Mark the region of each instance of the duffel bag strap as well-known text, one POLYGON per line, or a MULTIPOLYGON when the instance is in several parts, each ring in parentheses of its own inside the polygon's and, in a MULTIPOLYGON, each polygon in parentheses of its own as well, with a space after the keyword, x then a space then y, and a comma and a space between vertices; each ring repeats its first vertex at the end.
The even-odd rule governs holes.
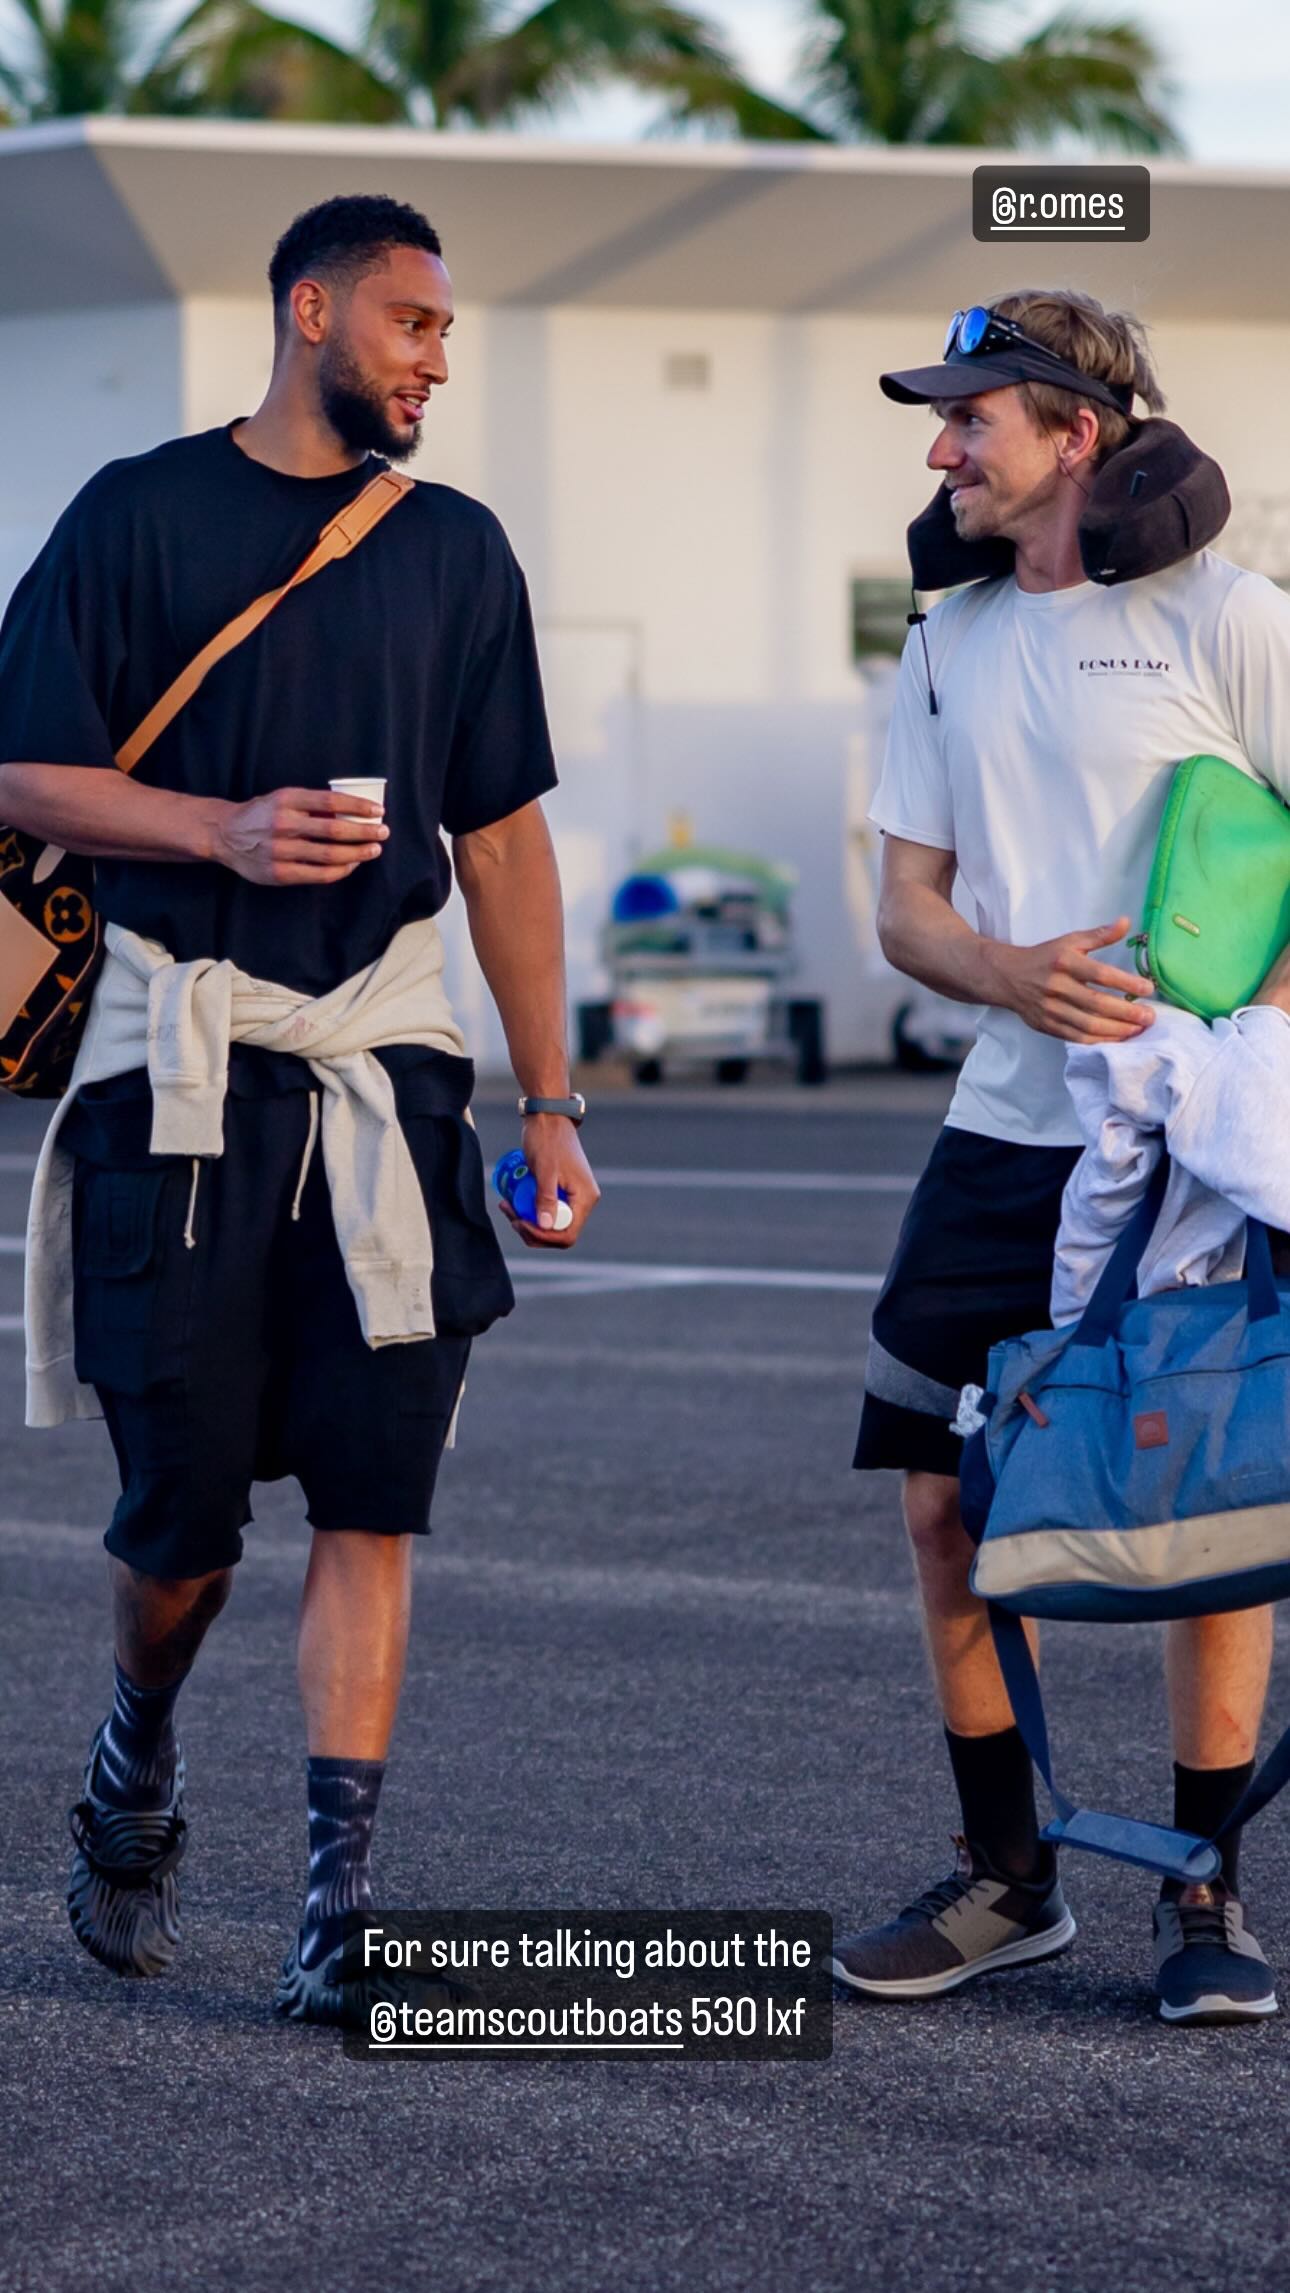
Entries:
POLYGON ((1241 1827, 1262 1811, 1290 1780, 1290 1727, 1287 1728, 1255 1775, 1238 1803, 1213 1836, 1220 1841, 1231 1831, 1241 1827))
MULTIPOLYGON (((1101 1347, 1114 1336, 1121 1310, 1134 1291, 1140 1262, 1149 1244, 1163 1204, 1171 1168, 1167 1153, 1162 1152, 1142 1197, 1113 1248, 1078 1324, 1071 1330, 1070 1346, 1101 1347)), ((1250 1216, 1246 1222, 1246 1255, 1247 1313, 1250 1321, 1274 1318, 1281 1312, 1267 1226, 1250 1216)))
POLYGON ((1121 1310, 1134 1291, 1139 1265, 1150 1241, 1163 1203, 1170 1173, 1170 1159, 1163 1149, 1144 1193, 1115 1244, 1080 1319, 1070 1335, 1069 1345, 1099 1347, 1113 1337, 1121 1310))
MULTIPOLYGON (((1215 1878, 1221 1867, 1220 1852, 1212 1840, 1118 1814, 1083 1808, 1061 1791, 1054 1778, 1039 1680, 1021 1618, 991 1602, 987 1606, 996 1651, 1018 1729, 1033 1762, 1048 1790, 1056 1813, 1041 1836, 1056 1845, 1076 1847, 1147 1868, 1188 1884, 1215 1878)), ((1251 1802, 1273 1762, 1282 1761, 1281 1772, 1251 1812, 1256 1812, 1290 1776, 1290 1729, 1245 1796, 1251 1802)))

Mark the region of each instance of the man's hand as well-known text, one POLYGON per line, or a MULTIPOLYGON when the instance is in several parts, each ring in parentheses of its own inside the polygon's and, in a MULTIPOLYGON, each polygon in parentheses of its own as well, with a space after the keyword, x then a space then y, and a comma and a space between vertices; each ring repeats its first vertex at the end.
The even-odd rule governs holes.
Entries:
POLYGON ((504 1201, 497 1206, 529 1247, 565 1250, 574 1246, 600 1198, 600 1190, 589 1167, 575 1125, 565 1116, 533 1115, 526 1118, 522 1130, 522 1151, 537 1185, 536 1226, 521 1220, 504 1201), (568 1196, 573 1222, 561 1232, 554 1231, 554 1219, 560 1188, 568 1196))
POLYGON ((1290 945, 1276 957, 1264 978, 1256 994, 1250 999, 1252 1004, 1275 1006, 1290 1015, 1290 945))
POLYGON ((1029 948, 994 942, 993 957, 1002 974, 1003 990, 994 1000, 1013 1010, 1034 1030, 1077 1044, 1121 1041, 1134 1037, 1151 1024, 1154 1014, 1141 1000, 1154 994, 1154 983, 1093 959, 1093 951, 1122 940, 1130 929, 1130 917, 1125 916, 1095 930, 1071 932, 1029 948))
POLYGON ((223 805, 215 822, 212 857, 249 882, 264 885, 325 885, 343 881, 365 862, 377 857, 389 833, 377 804, 326 788, 284 788, 239 804, 223 805))

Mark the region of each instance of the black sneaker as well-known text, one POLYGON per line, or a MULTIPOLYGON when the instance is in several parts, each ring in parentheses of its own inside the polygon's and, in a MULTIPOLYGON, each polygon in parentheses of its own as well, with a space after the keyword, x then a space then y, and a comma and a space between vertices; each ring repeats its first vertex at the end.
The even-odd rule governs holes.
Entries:
POLYGON ((958 1861, 954 1873, 921 1895, 887 1923, 839 1939, 829 1964, 837 1982, 851 1989, 880 1998, 915 1999, 942 1994, 994 1969, 1046 1959, 1068 1948, 1077 1931, 1057 1877, 1055 1852, 1049 1847, 1040 1878, 1024 1883, 996 1872, 979 1849, 957 1837, 958 1861))
POLYGON ((177 1866, 185 1850, 187 1828, 183 1814, 185 1763, 180 1750, 168 1805, 159 1811, 134 1811, 109 1805, 96 1794, 95 1781, 103 1725, 93 1739, 85 1775, 84 1796, 71 1811, 69 1820, 75 1847, 67 1895, 69 1918, 77 1939, 90 1955, 118 1975, 145 1978, 163 1975, 173 1962, 179 1940, 177 1866))
POLYGON ((1243 1905, 1221 1880, 1187 1886, 1155 1906, 1156 1987, 1160 2018, 1171 2023, 1223 2024, 1267 2017, 1278 2011, 1274 1983, 1261 1947, 1245 1927, 1243 1905))

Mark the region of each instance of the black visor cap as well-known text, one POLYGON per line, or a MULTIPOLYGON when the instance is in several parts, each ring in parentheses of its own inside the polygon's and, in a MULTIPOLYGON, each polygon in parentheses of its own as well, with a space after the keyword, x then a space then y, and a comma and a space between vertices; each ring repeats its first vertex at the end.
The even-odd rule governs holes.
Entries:
POLYGON ((1018 346, 977 357, 952 353, 943 364, 882 374, 878 380, 885 396, 898 403, 917 404, 972 397, 1027 381, 1068 389, 1127 415, 1131 412, 1134 394, 1131 385, 1111 384, 1083 374, 1062 361, 1018 346))

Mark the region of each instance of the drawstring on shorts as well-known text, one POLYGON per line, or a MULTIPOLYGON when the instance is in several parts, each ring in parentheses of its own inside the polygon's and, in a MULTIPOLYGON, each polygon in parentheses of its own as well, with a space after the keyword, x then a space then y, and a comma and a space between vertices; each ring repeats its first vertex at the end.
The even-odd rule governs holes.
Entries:
POLYGON ((200 1158, 192 1157, 192 1177, 183 1239, 186 1247, 190 1249, 194 1248, 196 1243, 195 1216, 201 1165, 200 1158))
MULTIPOLYGON (((319 1133, 320 1123, 320 1093, 312 1090, 309 1094, 309 1125, 291 1211, 292 1222, 299 1222, 302 1199, 319 1133)), ((197 1243, 195 1221, 201 1168, 201 1158, 193 1156, 191 1182, 183 1237, 186 1248, 193 1249, 197 1243)))
POLYGON ((292 1222, 299 1222, 302 1199, 318 1136, 320 1116, 320 1093, 312 1089, 309 1094, 309 1123, 307 1137, 291 1211, 292 1222))

